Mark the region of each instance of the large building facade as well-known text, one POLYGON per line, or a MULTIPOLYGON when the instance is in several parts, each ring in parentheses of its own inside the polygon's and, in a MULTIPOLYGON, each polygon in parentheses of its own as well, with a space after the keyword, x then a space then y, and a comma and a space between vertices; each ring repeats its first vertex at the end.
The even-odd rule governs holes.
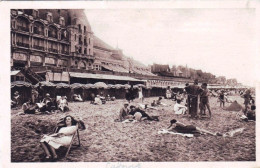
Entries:
MULTIPOLYGON (((12 9, 10 13, 11 21, 11 70, 17 70, 21 69, 27 81, 34 83, 44 80, 55 82, 90 82, 90 73, 91 79, 96 80, 101 79, 99 75, 94 74, 125 76, 131 77, 133 82, 142 81, 147 81, 147 83, 158 83, 163 86, 176 79, 169 77, 161 77, 156 75, 151 72, 151 67, 146 66, 139 62, 131 58, 124 55, 122 50, 112 47, 96 36, 92 30, 84 11, 79 9, 12 9)), ((186 81, 189 79, 183 79, 177 78, 178 81, 182 80, 186 81)), ((116 77, 115 79, 122 79, 122 77, 116 77)), ((129 78, 122 83, 129 81, 129 78)), ((112 80, 115 77, 110 76, 112 80)), ((118 82, 113 80, 116 84, 118 82)))
POLYGON ((38 10, 34 9, 28 10, 11 10, 11 66, 16 67, 22 67, 26 66, 30 67, 45 66, 82 69, 92 69, 94 61, 93 50, 93 33, 89 24, 82 10, 46 10, 42 9, 38 10))
POLYGON ((76 69, 86 70, 107 71, 153 75, 148 67, 138 63, 134 60, 124 56, 122 50, 113 48, 97 37, 94 34, 83 10, 57 9, 40 9, 14 10, 11 10, 11 67, 53 67, 62 68, 63 70, 72 71, 76 69))

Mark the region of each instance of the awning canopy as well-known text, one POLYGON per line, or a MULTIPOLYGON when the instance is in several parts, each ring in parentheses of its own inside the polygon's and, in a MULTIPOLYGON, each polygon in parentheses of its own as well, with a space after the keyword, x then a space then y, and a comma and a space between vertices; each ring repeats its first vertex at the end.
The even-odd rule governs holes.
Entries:
POLYGON ((102 64, 101 66, 106 69, 117 72, 124 72, 128 73, 129 71, 126 69, 122 67, 118 66, 106 65, 102 64))
POLYGON ((16 81, 11 83, 11 88, 16 87, 32 87, 32 84, 27 82, 21 81, 16 81))
POLYGON ((96 74, 84 73, 80 73, 70 72, 69 75, 70 73, 70 77, 79 78, 93 79, 97 79, 112 80, 128 81, 135 81, 142 82, 142 80, 139 80, 131 77, 123 76, 108 75, 104 74, 96 74))
POLYGON ((34 86, 37 87, 39 87, 39 83, 41 83, 41 86, 53 87, 57 87, 56 86, 54 83, 46 81, 42 81, 38 83, 34 86))
POLYGON ((21 70, 14 70, 16 71, 11 71, 11 76, 13 76, 17 75, 20 71, 21 70))
POLYGON ((101 88, 104 88, 105 89, 109 87, 103 82, 98 82, 94 84, 95 88, 99 88, 97 89, 101 88))
POLYGON ((61 88, 70 88, 70 85, 65 83, 58 83, 57 85, 56 83, 56 88, 60 89, 61 88))
POLYGON ((85 88, 87 89, 91 88, 95 88, 94 84, 85 84, 85 88))
POLYGON ((85 86, 86 85, 79 83, 74 83, 69 86, 73 89, 83 88, 84 90, 85 86))

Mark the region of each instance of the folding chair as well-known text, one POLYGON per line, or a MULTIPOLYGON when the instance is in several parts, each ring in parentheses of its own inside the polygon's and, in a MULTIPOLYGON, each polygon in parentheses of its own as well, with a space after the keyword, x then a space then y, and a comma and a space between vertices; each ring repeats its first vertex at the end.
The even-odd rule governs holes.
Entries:
MULTIPOLYGON (((73 133, 72 139, 67 149, 67 151, 65 155, 65 159, 67 157, 69 153, 72 146, 76 146, 80 147, 81 146, 80 142, 79 131, 78 124, 76 124, 77 130, 74 134, 73 133), (78 144, 77 145, 73 145, 74 140, 77 136, 78 142, 78 144)), ((54 132, 57 133, 58 131, 59 126, 56 127, 54 132)))
POLYGON ((77 130, 74 134, 71 141, 66 153, 65 158, 67 157, 73 144, 74 139, 77 137, 78 141, 78 145, 74 145, 80 147, 81 146, 80 141, 79 133, 78 124, 75 126, 77 126, 77 130))

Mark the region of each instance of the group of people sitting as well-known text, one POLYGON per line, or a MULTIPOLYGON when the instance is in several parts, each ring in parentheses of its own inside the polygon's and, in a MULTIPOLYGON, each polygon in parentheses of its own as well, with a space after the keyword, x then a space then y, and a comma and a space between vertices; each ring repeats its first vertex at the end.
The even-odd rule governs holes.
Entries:
POLYGON ((69 111, 68 103, 67 98, 66 96, 57 96, 56 100, 54 100, 51 98, 49 93, 47 93, 43 100, 38 103, 33 103, 30 99, 22 105, 22 108, 25 114, 35 114, 48 113, 46 114, 52 113, 56 110, 59 110, 63 112, 69 111))
POLYGON ((151 104, 152 107, 158 106, 163 105, 161 106, 166 106, 166 104, 162 103, 162 97, 159 97, 157 100, 153 100, 153 102, 151 104))
POLYGON ((134 105, 130 105, 130 106, 128 109, 129 103, 127 102, 125 102, 123 106, 120 110, 119 115, 119 121, 121 122, 125 120, 134 120, 134 119, 138 121, 146 120, 155 121, 159 121, 158 116, 151 116, 146 113, 147 106, 143 107, 145 108, 138 107, 134 105))
POLYGON ((106 104, 107 101, 113 101, 117 98, 113 97, 112 98, 109 94, 105 97, 106 96, 103 96, 102 92, 101 95, 97 95, 95 96, 93 92, 91 95, 92 99, 90 103, 95 105, 99 105, 106 104))

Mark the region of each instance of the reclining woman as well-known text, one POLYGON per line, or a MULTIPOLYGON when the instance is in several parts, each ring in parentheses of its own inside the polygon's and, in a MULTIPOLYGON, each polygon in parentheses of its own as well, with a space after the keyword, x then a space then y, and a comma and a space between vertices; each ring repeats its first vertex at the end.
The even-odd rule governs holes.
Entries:
POLYGON ((145 119, 152 121, 159 121, 158 116, 150 116, 143 110, 138 107, 137 107, 133 105, 132 106, 131 104, 130 109, 129 115, 133 115, 134 116, 136 120, 141 121, 142 118, 145 119))
POLYGON ((61 124, 58 128, 58 132, 50 135, 44 135, 40 142, 40 143, 44 150, 46 155, 46 159, 50 159, 52 154, 53 159, 57 159, 58 157, 55 150, 59 148, 61 146, 68 146, 70 143, 73 137, 73 136, 77 130, 77 123, 75 119, 71 116, 66 116, 61 124), (50 152, 49 150, 50 148, 50 152))
POLYGON ((222 134, 218 133, 219 132, 214 133, 204 129, 196 127, 197 126, 191 125, 187 125, 177 121, 176 119, 173 119, 169 122, 172 124, 168 127, 168 131, 170 131, 182 133, 188 133, 192 134, 195 133, 199 133, 203 134, 204 133, 215 136, 222 136, 222 134))

